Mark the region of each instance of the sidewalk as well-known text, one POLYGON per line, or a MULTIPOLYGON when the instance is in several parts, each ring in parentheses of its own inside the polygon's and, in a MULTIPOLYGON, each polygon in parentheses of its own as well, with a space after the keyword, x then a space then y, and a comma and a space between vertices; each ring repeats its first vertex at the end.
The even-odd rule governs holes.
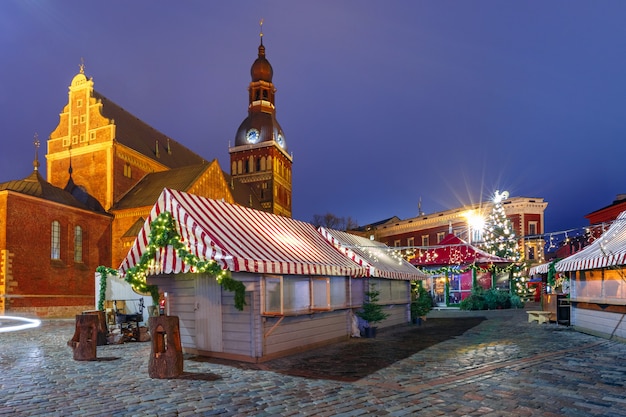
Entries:
MULTIPOLYGON (((568 327, 549 324, 528 323, 525 310, 497 310, 481 313, 450 311, 431 312, 425 326, 411 326, 407 331, 414 343, 451 325, 467 327, 464 331, 420 348, 402 358, 397 358, 361 377, 340 380, 318 377, 290 375, 279 367, 291 363, 305 369, 320 369, 322 365, 335 366, 331 347, 265 364, 266 369, 247 369, 185 356, 185 375, 180 379, 160 380, 147 377, 151 343, 131 343, 98 347, 98 362, 75 362, 66 343, 74 333, 74 320, 43 321, 42 327, 11 333, 0 333, 0 415, 35 416, 210 416, 356 416, 369 414, 379 416, 626 416, 626 345, 575 332, 568 327)), ((392 329, 380 332, 376 340, 352 340, 345 346, 360 347, 387 342, 385 337, 403 340, 402 332, 392 329)), ((353 351, 353 357, 364 363, 383 359, 368 357, 365 350, 353 351)))

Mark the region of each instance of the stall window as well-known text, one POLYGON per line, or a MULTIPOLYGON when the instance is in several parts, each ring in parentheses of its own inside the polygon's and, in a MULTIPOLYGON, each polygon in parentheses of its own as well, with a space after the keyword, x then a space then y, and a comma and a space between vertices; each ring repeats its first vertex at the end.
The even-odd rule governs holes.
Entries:
POLYGON ((626 298, 626 282, 622 279, 623 271, 607 269, 605 270, 596 270, 578 271, 573 281, 573 285, 571 289, 571 296, 574 298, 585 299, 622 299, 626 298))
POLYGON ((379 302, 387 304, 400 303, 407 303, 409 299, 408 281, 383 279, 370 279, 370 290, 374 289, 379 291, 379 302))
POLYGON ((604 297, 609 298, 626 299, 626 282, 623 277, 624 270, 608 270, 604 270, 604 297))
POLYGON ((310 282, 309 277, 297 277, 293 276, 293 277, 284 278, 282 287, 283 289, 283 313, 293 313, 297 312, 308 311, 311 305, 310 282))
POLYGON ((349 306, 348 294, 348 290, 349 278, 345 277, 338 276, 336 277, 330 277, 330 302, 332 308, 344 308, 349 306))
POLYGON ((311 305, 312 309, 317 310, 330 310, 331 306, 330 301, 330 278, 324 277, 317 277, 312 279, 312 296, 311 305))
POLYGON ((282 297, 282 277, 265 277, 264 282, 264 312, 268 314, 283 314, 282 297))
POLYGON ((284 277, 274 276, 265 276, 264 280, 263 305, 263 314, 278 315, 299 313, 317 310, 329 310, 349 307, 348 293, 349 277, 317 277, 289 276, 284 277))
POLYGON ((573 290, 575 297, 586 298, 592 298, 596 299, 601 298, 602 290, 602 271, 598 270, 593 271, 579 271, 577 272, 573 290))

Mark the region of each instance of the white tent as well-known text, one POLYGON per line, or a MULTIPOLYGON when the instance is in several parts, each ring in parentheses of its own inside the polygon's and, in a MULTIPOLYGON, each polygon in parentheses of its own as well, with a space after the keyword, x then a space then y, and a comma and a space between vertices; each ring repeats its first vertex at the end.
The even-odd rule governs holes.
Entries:
POLYGON ((617 218, 609 228, 596 240, 582 250, 556 263, 556 270, 561 272, 568 271, 586 270, 618 266, 626 264, 626 211, 623 211, 617 218))

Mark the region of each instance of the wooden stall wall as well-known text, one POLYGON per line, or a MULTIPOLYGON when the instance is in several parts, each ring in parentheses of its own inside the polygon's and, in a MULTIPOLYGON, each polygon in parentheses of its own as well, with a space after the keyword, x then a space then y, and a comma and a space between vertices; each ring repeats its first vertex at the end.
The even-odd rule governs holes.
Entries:
POLYGON ((572 318, 572 324, 575 330, 601 337, 626 342, 626 314, 623 312, 612 312, 602 311, 599 307, 596 309, 581 308, 579 303, 574 303, 571 310, 572 318))

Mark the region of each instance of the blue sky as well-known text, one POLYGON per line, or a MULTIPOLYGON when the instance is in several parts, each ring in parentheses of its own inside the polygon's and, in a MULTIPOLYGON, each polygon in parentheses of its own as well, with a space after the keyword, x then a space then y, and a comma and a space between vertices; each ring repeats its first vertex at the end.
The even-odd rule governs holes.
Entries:
POLYGON ((549 203, 546 212, 546 233, 586 225, 584 215, 612 203, 618 193, 625 193, 626 111, 626 1, 376 1, 370 0, 298 2, 294 1, 69 1, 3 0, 0 4, 0 107, 0 182, 27 177, 32 171, 34 132, 45 142, 66 102, 68 86, 84 58, 86 75, 93 78, 96 90, 149 124, 208 159, 217 158, 223 169, 228 170, 228 147, 247 112, 247 88, 259 41, 259 22, 262 17, 266 54, 274 69, 277 115, 293 157, 293 217, 310 222, 315 214, 332 213, 365 224, 396 215, 403 219, 417 215, 419 200, 426 214, 488 199, 495 190, 508 190, 512 196, 543 198, 549 203))

